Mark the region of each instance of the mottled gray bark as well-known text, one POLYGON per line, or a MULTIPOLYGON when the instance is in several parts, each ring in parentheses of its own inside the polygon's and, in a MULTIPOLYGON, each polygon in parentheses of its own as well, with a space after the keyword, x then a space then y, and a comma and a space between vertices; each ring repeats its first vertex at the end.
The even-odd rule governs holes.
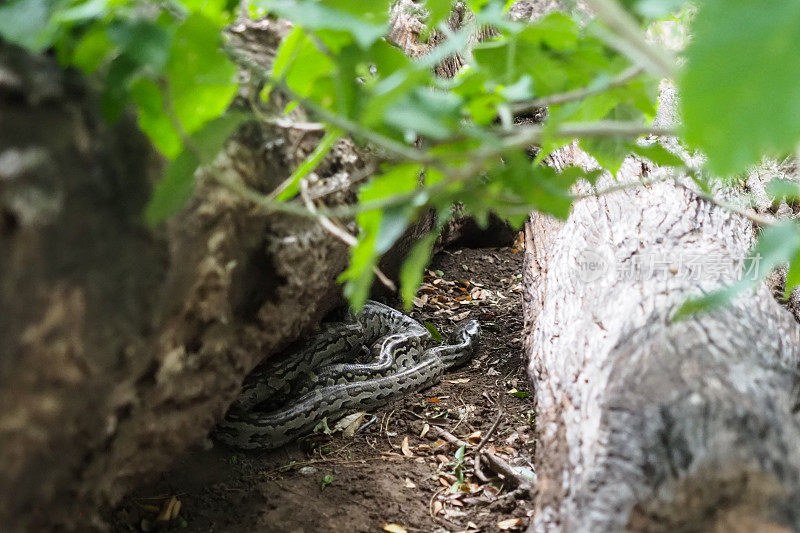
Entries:
MULTIPOLYGON (((740 297, 729 307, 678 322, 669 319, 684 298, 716 288, 736 277, 732 265, 747 254, 756 234, 751 222, 700 199, 688 188, 668 181, 578 202, 564 224, 534 214, 526 227, 525 299, 526 347, 538 404, 537 511, 531 531, 780 531, 800 529, 800 427, 796 418, 800 329, 793 315, 776 302, 767 283, 740 297), (687 273, 687 262, 700 259, 707 265, 687 273), (637 275, 626 275, 637 262, 646 268, 637 275)), ((632 158, 623 167, 617 178, 626 181, 653 178, 664 172, 632 158)), ((553 164, 586 164, 586 157, 572 147, 554 158, 553 164)))
MULTIPOLYGON (((141 215, 161 163, 129 118, 112 127, 97 116, 98 101, 79 76, 59 70, 53 61, 0 45, 0 309, 0 498, 0 522, 5 530, 33 530, 58 524, 68 530, 102 526, 97 513, 133 487, 166 468, 188 446, 201 440, 233 399, 245 374, 258 362, 313 328, 342 299, 335 279, 347 264, 347 248, 309 220, 268 213, 215 184, 220 174, 260 190, 273 189, 314 146, 318 136, 253 124, 244 127, 202 175, 190 204, 164 229, 147 228, 141 215)), ((353 201, 353 191, 347 180, 364 164, 351 143, 343 141, 318 169, 321 185, 337 179, 344 185, 325 200, 333 204, 353 201)))

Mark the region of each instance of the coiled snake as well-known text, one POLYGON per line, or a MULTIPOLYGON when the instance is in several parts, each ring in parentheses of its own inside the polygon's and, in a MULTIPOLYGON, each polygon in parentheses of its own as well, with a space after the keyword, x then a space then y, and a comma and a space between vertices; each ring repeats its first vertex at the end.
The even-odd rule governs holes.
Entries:
POLYGON ((472 320, 458 326, 449 344, 425 349, 431 335, 422 325, 392 308, 369 300, 361 313, 348 322, 329 325, 305 348, 283 360, 270 361, 250 374, 243 385, 242 392, 214 433, 216 439, 226 444, 242 449, 275 448, 310 432, 324 417, 331 421, 342 417, 350 410, 378 407, 400 396, 433 385, 447 369, 463 364, 471 357, 480 334, 479 322, 472 320), (374 360, 362 364, 354 362, 358 354, 371 345, 374 360), (261 405, 267 405, 267 409, 257 409, 261 405))

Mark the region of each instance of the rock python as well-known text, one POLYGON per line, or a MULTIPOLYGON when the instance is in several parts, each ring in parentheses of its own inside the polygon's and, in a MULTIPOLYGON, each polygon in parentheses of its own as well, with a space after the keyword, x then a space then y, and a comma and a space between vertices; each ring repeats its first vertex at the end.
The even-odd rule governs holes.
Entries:
POLYGON ((479 322, 472 320, 459 326, 447 345, 425 349, 431 338, 428 330, 416 321, 392 308, 369 300, 362 311, 347 322, 328 325, 304 348, 285 359, 267 362, 250 374, 243 385, 242 392, 214 433, 214 437, 225 444, 244 449, 275 448, 311 432, 317 424, 325 418, 332 421, 342 417, 350 410, 375 408, 405 394, 433 385, 447 369, 463 364, 471 357, 480 334, 479 322), (365 363, 354 362, 358 355, 370 346, 373 359, 365 363))

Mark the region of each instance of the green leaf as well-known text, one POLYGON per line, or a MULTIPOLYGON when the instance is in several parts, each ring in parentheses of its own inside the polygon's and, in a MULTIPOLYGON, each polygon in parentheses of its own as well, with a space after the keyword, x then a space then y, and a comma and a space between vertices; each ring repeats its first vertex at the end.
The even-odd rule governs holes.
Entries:
POLYGON ((156 147, 169 159, 175 158, 181 150, 182 142, 179 134, 175 129, 166 111, 163 100, 163 96, 159 87, 155 82, 147 78, 141 78, 132 85, 130 95, 137 107, 138 123, 141 129, 145 132, 156 147))
POLYGON ((579 41, 579 28, 577 22, 569 16, 563 13, 555 11, 543 17, 520 35, 522 39, 532 42, 540 42, 555 50, 562 51, 569 51, 574 50, 578 47, 579 41))
POLYGON ((413 140, 418 134, 435 139, 444 139, 450 136, 459 127, 461 99, 455 94, 432 90, 419 89, 410 94, 386 110, 384 118, 387 123, 410 135, 413 140))
MULTIPOLYGON (((361 229, 356 246, 352 247, 349 267, 338 277, 340 282, 345 282, 344 293, 353 309, 360 309, 366 300, 373 281, 373 269, 377 264, 379 255, 388 250, 406 229, 415 208, 412 203, 408 203, 385 209, 370 209, 361 213, 356 218, 361 229)), ((360 205, 373 201, 386 199, 395 195, 412 192, 418 187, 421 165, 414 163, 405 163, 392 166, 363 186, 359 192, 360 205)))
MULTIPOLYGON (((542 166, 533 166, 528 160, 525 154, 517 152, 506 155, 506 164, 498 169, 495 175, 504 188, 506 195, 512 195, 525 205, 541 212, 550 214, 561 219, 567 219, 572 203, 571 187, 582 175, 574 169, 568 169, 560 173, 550 167, 542 166)), ((497 213, 517 223, 518 218, 506 216, 499 206, 497 213)))
POLYGON ((800 139, 800 93, 797 89, 800 78, 800 64, 797 60, 797 52, 800 45, 800 3, 795 1, 755 3, 748 0, 706 0, 699 3, 699 10, 693 25, 693 38, 686 52, 688 63, 680 82, 686 141, 706 152, 710 172, 727 176, 743 171, 766 154, 780 154, 793 150, 800 139))
POLYGON ((432 339, 436 342, 442 342, 443 339, 441 334, 435 326, 431 323, 427 321, 424 321, 423 324, 430 334, 432 339))
POLYGON ((301 180, 314 170, 342 137, 342 132, 335 127, 325 134, 314 150, 295 170, 287 180, 286 186, 276 197, 279 201, 283 201, 293 197, 297 194, 301 180))
POLYGON ((394 2, 390 0, 374 0, 370 2, 365 2, 362 0, 324 0, 328 4, 333 8, 348 13, 360 19, 371 23, 380 24, 385 24, 388 20, 391 6, 394 2))
POLYGON ((681 158, 665 149, 662 145, 655 143, 648 144, 643 146, 637 143, 632 143, 631 148, 632 152, 646 159, 659 166, 666 167, 682 167, 686 165, 681 158))
POLYGON ((73 52, 71 61, 75 66, 79 68, 85 73, 90 74, 95 72, 103 63, 113 50, 113 45, 107 35, 106 29, 101 25, 92 25, 79 41, 73 52))
POLYGON ((316 424, 313 430, 314 433, 319 434, 323 434, 328 435, 332 434, 332 430, 330 429, 328 424, 327 417, 324 417, 321 421, 316 424))
MULTIPOLYGON (((387 29, 387 24, 371 22, 347 12, 327 6, 320 2, 305 0, 258 0, 257 4, 262 6, 274 13, 278 14, 307 29, 316 30, 329 29, 349 32, 362 48, 367 48, 374 42, 383 37, 387 29)), ((361 2, 361 7, 368 7, 370 3, 361 2)))
MULTIPOLYGON (((399 275, 401 297, 406 310, 411 308, 419 286, 422 281, 425 268, 429 262, 432 249, 437 237, 436 233, 428 233, 414 244, 402 265, 399 275)), ((442 340, 440 334, 438 340, 442 340)), ((432 336, 436 338, 432 331, 432 336)))
POLYGON ((101 17, 105 15, 108 9, 109 0, 78 0, 71 2, 72 6, 68 8, 57 10, 54 15, 54 20, 60 24, 68 23, 81 22, 101 17))
POLYGON ((117 121, 128 103, 130 86, 138 70, 138 66, 128 55, 122 54, 116 57, 110 64, 104 81, 103 92, 101 99, 101 109, 106 120, 113 123, 117 121))
POLYGON ((464 460, 466 450, 466 446, 462 444, 457 450, 455 454, 455 457, 456 461, 460 462, 464 460))
POLYGON ((209 19, 214 21, 219 27, 221 27, 231 22, 233 17, 232 7, 237 6, 238 3, 235 3, 230 0, 180 0, 181 4, 192 13, 200 13, 209 19))
POLYGON ((800 251, 792 258, 792 259, 787 272, 784 294, 784 298, 788 299, 790 297, 792 290, 800 284, 800 251))
POLYGON ((46 0, 12 0, 0 6, 0 35, 6 40, 35 52, 39 52, 49 47, 52 43, 56 33, 56 28, 51 23, 51 11, 53 7, 53 2, 46 0))
POLYGON ((145 217, 148 223, 152 225, 159 223, 182 207, 191 195, 194 185, 194 173, 200 165, 208 163, 219 151, 223 143, 249 115, 241 113, 228 113, 206 124, 205 128, 191 136, 191 146, 186 148, 168 165, 165 175, 156 185, 145 211, 145 217))
POLYGON ((531 397, 531 393, 523 391, 516 391, 509 393, 512 396, 519 398, 526 398, 531 397))
POLYGON ((160 72, 166 63, 170 52, 170 36, 168 32, 153 22, 143 19, 128 20, 122 19, 113 22, 108 28, 108 38, 116 44, 135 62, 141 65, 150 67, 156 72, 160 72))
POLYGON ((337 67, 333 59, 317 47, 311 38, 303 33, 293 33, 289 36, 294 38, 286 41, 279 49, 277 57, 278 61, 274 67, 276 78, 285 77, 286 82, 292 90, 301 95, 305 95, 315 100, 324 107, 331 108, 334 101, 333 75, 337 67))
POLYGON ((766 187, 766 193, 773 203, 784 201, 791 203, 800 201, 800 183, 791 180, 779 178, 775 178, 768 183, 766 187))
POLYGON ((296 58, 301 46, 308 41, 305 32, 299 27, 295 26, 287 36, 280 44, 277 50, 275 58, 272 65, 272 76, 276 79, 283 79, 296 58))
POLYGON ((214 23, 201 14, 193 14, 188 17, 178 29, 174 37, 170 57, 166 67, 172 103, 177 117, 187 132, 192 133, 196 131, 212 118, 217 117, 228 107, 236 90, 234 66, 220 49, 220 28, 214 23))
POLYGON ((329 485, 334 481, 334 475, 332 474, 326 474, 322 479, 321 484, 321 488, 325 489, 324 488, 329 485))
POLYGON ((687 0, 628 0, 624 3, 628 4, 632 3, 636 12, 643 17, 650 19, 655 19, 664 17, 680 10, 687 2, 687 0))
POLYGON ((453 3, 453 0, 425 0, 425 8, 429 11, 429 16, 427 22, 430 27, 435 27, 440 22, 448 17, 451 11, 453 3))
POLYGON ((145 218, 149 224, 154 225, 162 221, 182 207, 190 196, 194 186, 194 173, 200 164, 200 160, 192 150, 184 149, 174 160, 169 163, 164 176, 156 185, 151 198, 145 210, 145 218))

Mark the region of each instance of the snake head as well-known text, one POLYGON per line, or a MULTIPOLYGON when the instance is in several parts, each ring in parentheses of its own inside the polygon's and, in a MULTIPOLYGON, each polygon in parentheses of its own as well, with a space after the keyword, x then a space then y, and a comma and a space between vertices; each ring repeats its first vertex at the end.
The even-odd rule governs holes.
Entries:
POLYGON ((480 323, 476 320, 470 320, 458 326, 453 335, 452 341, 455 345, 461 342, 473 342, 479 339, 481 332, 480 323))

